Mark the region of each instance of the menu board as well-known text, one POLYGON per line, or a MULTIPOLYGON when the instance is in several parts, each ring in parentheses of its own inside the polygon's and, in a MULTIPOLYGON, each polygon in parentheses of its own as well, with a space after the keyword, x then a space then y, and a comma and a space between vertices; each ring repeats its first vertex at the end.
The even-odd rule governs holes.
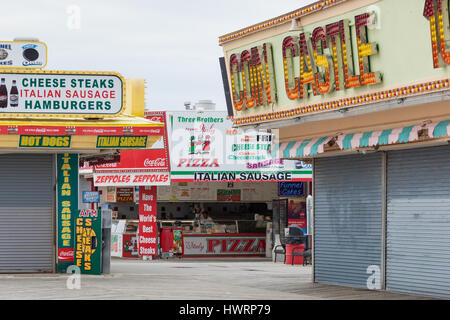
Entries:
POLYGON ((226 182, 207 183, 195 182, 186 182, 184 183, 174 183, 170 186, 158 186, 157 191, 157 199, 160 201, 247 201, 254 202, 258 201, 265 202, 270 201, 278 197, 278 184, 275 182, 271 183, 257 184, 240 183, 236 182, 232 183, 226 182), (232 192, 234 196, 228 200, 224 200, 224 194, 232 192))

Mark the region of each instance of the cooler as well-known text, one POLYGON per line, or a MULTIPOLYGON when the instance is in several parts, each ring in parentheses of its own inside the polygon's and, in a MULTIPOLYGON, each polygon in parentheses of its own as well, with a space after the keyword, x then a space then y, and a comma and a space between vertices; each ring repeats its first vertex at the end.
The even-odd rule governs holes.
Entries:
POLYGON ((295 252, 304 252, 306 247, 305 244, 286 244, 286 253, 285 264, 301 265, 303 262, 304 257, 302 256, 294 256, 294 258, 292 261, 292 253, 294 249, 295 248, 299 248, 301 249, 296 249, 295 252))
POLYGON ((171 251, 173 248, 173 235, 172 228, 161 228, 160 239, 160 244, 161 252, 166 253, 171 252, 171 251))

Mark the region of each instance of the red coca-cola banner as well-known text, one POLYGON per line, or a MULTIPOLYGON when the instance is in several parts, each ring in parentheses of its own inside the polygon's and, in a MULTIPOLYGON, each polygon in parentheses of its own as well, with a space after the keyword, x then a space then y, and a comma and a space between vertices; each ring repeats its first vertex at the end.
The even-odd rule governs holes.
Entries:
POLYGON ((153 256, 157 254, 157 204, 156 200, 157 190, 155 186, 141 187, 139 189, 139 235, 138 239, 139 251, 139 256, 153 256))
POLYGON ((41 135, 39 134, 46 135, 65 135, 66 133, 66 128, 61 126, 56 127, 32 126, 19 126, 18 129, 18 134, 23 135, 41 135))
POLYGON ((166 147, 163 149, 137 150, 130 150, 122 151, 121 154, 120 168, 133 168, 144 169, 148 170, 152 169, 156 171, 169 171, 169 164, 166 147))
POLYGON ((121 151, 120 162, 95 165, 95 172, 135 172, 158 171, 158 172, 169 171, 169 163, 166 149, 150 149, 146 150, 131 150, 121 151))
POLYGON ((74 126, 20 126, 22 125, 14 126, 8 126, 4 125, 0 127, 0 135, 13 134, 17 134, 24 135, 28 134, 37 135, 67 135, 65 134, 88 136, 122 135, 126 134, 150 136, 161 136, 165 134, 165 127, 130 127, 126 128, 117 126, 118 127, 74 126))

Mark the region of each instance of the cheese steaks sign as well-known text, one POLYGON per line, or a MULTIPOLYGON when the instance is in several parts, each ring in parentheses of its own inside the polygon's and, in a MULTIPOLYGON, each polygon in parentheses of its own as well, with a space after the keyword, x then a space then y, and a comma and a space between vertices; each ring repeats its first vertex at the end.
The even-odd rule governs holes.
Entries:
POLYGON ((124 80, 119 73, 100 72, 94 73, 84 72, 38 71, 2 71, 0 75, 0 92, 5 92, 0 97, 0 117, 47 117, 51 115, 62 115, 74 118, 105 118, 116 117, 122 113, 124 102, 124 80))
POLYGON ((138 241, 139 247, 139 256, 152 256, 156 255, 157 251, 157 203, 156 201, 157 191, 156 187, 139 187, 139 237, 138 241))

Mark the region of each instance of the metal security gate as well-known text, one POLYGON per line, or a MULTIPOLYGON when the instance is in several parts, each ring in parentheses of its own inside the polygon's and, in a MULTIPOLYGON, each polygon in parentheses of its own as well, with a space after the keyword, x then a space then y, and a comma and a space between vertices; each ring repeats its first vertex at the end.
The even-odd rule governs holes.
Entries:
POLYGON ((53 209, 54 197, 53 188, 55 171, 53 165, 53 155, 33 154, 13 154, 9 155, 0 155, 0 273, 35 272, 52 272, 54 265, 54 218, 53 209))
POLYGON ((386 288, 391 291, 435 296, 450 297, 450 146, 388 152, 387 192, 387 250, 386 273, 386 288))
POLYGON ((330 158, 316 159, 314 163, 314 276, 315 282, 361 288, 367 288, 367 282, 369 277, 368 268, 381 268, 382 254, 382 154, 374 154, 347 156, 330 158))

